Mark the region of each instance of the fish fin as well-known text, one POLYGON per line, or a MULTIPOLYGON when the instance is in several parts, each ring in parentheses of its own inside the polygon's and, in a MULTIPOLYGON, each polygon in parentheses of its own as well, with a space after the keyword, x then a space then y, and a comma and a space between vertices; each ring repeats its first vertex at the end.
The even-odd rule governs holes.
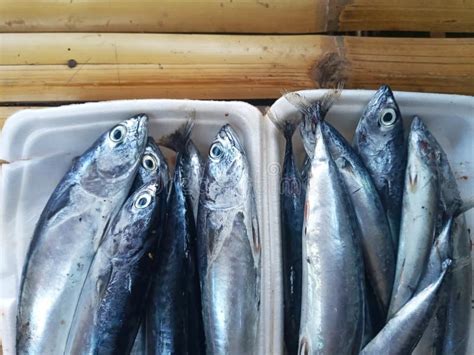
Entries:
POLYGON ((196 115, 196 111, 194 110, 189 113, 187 121, 180 126, 172 133, 168 135, 161 138, 158 142, 158 144, 171 149, 175 151, 175 152, 179 152, 183 150, 190 138, 191 133, 194 125, 196 115))
POLYGON ((292 137, 296 128, 300 123, 302 119, 300 115, 292 115, 283 120, 279 119, 270 109, 267 113, 267 116, 278 129, 285 137, 288 141, 292 137))
POLYGON ((300 94, 296 92, 292 92, 285 94, 284 98, 306 116, 310 116, 313 120, 318 121, 324 120, 327 113, 333 105, 337 102, 340 97, 342 93, 342 85, 337 85, 339 86, 335 89, 328 90, 321 98, 313 102, 311 102, 304 97, 300 94))

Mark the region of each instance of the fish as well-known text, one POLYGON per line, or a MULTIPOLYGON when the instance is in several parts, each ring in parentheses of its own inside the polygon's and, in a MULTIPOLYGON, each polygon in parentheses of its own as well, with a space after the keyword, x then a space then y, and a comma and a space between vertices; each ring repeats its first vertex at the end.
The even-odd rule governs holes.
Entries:
POLYGON ((349 210, 352 206, 341 176, 335 163, 332 159, 327 144, 328 138, 323 135, 321 124, 316 126, 316 143, 308 182, 304 213, 303 236, 303 250, 302 301, 299 346, 298 354, 357 354, 360 349, 364 328, 364 276, 363 263, 352 214, 349 210))
POLYGON ((145 148, 147 133, 148 116, 141 114, 124 121, 110 130, 102 134, 86 152, 74 160, 72 166, 59 183, 48 201, 37 223, 27 255, 22 274, 18 303, 17 320, 17 353, 26 354, 41 354, 62 353, 80 293, 94 255, 108 223, 125 200, 135 177, 139 162, 145 148))
POLYGON ((367 105, 356 127, 353 139, 353 145, 369 172, 379 193, 386 212, 395 246, 397 249, 399 234, 406 161, 406 149, 402 118, 397 102, 389 86, 385 85, 380 87, 367 105))
POLYGON ((286 143, 280 189, 280 213, 282 233, 281 231, 283 274, 283 289, 284 335, 285 343, 288 354, 296 354, 298 350, 299 330, 301 306, 301 291, 302 287, 301 283, 302 267, 302 236, 303 214, 305 195, 305 187, 296 164, 293 150, 292 137, 300 121, 299 117, 288 119, 282 122, 276 119, 272 120, 284 136, 286 143))
POLYGON ((345 184, 354 208, 354 218, 358 225, 356 229, 363 253, 365 274, 367 281, 365 297, 365 312, 364 321, 365 327, 363 341, 364 346, 372 337, 373 333, 381 328, 385 321, 389 305, 394 277, 396 256, 389 226, 380 198, 370 175, 361 160, 347 141, 334 127, 325 120, 326 114, 339 95, 339 91, 329 91, 322 99, 306 106, 300 105, 304 114, 304 118, 300 126, 300 133, 309 158, 312 154, 316 143, 315 134, 316 125, 321 124, 323 133, 328 137, 327 145, 331 155, 336 164, 345 184))
POLYGON ((151 182, 136 191, 124 204, 117 215, 112 220, 110 226, 106 232, 94 258, 81 292, 69 333, 64 353, 68 355, 130 353, 137 333, 150 284, 155 255, 156 233, 150 233, 149 229, 153 227, 156 212, 159 205, 156 194, 157 188, 155 182, 151 182))
POLYGON ((185 130, 180 129, 170 136, 163 138, 159 143, 171 143, 167 140, 173 140, 174 148, 178 150, 170 195, 168 201, 168 210, 164 234, 161 239, 157 259, 156 273, 153 277, 153 286, 149 301, 146 320, 146 354, 205 354, 204 334, 201 307, 200 286, 197 267, 196 227, 193 214, 191 197, 186 194, 187 182, 190 158, 187 144, 193 123, 187 123, 185 130))
POLYGON ((446 280, 449 276, 448 271, 452 262, 451 258, 443 261, 443 269, 436 281, 432 283, 407 302, 387 323, 384 327, 368 345, 361 350, 360 355, 374 355, 379 354, 398 355, 410 354, 417 344, 423 333, 429 321, 439 305, 439 295, 443 288, 446 280))
MULTIPOLYGON (((153 138, 149 136, 145 150, 133 184, 130 192, 130 196, 144 185, 153 182, 157 183, 157 199, 160 205, 157 208, 157 214, 153 225, 149 231, 157 234, 155 250, 158 246, 158 243, 163 234, 163 227, 165 223, 167 199, 169 195, 170 179, 169 168, 165 157, 153 138)), ((146 326, 145 317, 147 312, 145 306, 144 313, 141 318, 141 323, 132 349, 130 354, 144 354, 146 349, 146 326)), ((154 265, 153 272, 157 269, 154 265)), ((144 302, 148 303, 148 299, 144 302)))
POLYGON ((438 157, 438 167, 440 190, 440 200, 438 209, 437 228, 438 230, 446 219, 454 218, 452 228, 453 256, 452 254, 453 264, 446 308, 446 313, 440 323, 444 325, 442 354, 456 355, 466 354, 470 332, 470 325, 472 282, 472 268, 470 235, 467 230, 465 217, 463 213, 471 207, 463 201, 460 195, 455 176, 449 163, 448 158, 442 147, 430 131, 426 129, 426 134, 438 157))
MULTIPOLYGON (((445 281, 445 286, 439 296, 439 307, 430 320, 421 338, 413 352, 414 355, 441 354, 445 330, 447 310, 447 303, 448 291, 450 287, 451 278, 445 281)), ((424 289, 434 282, 442 271, 442 262, 448 258, 452 260, 453 254, 452 231, 454 217, 450 217, 446 222, 442 230, 435 240, 429 256, 428 262, 425 269, 422 277, 417 287, 417 293, 424 289)))
POLYGON ((461 214, 454 219, 452 230, 453 248, 453 264, 452 273, 448 295, 446 318, 442 354, 451 355, 462 355, 466 354, 470 335, 470 329, 472 282, 472 264, 470 235, 467 229, 465 215, 461 214))
MULTIPOLYGON (((154 181, 158 184, 157 189, 157 194, 164 193, 165 195, 169 192, 170 178, 169 168, 166 159, 153 137, 148 137, 146 146, 142 157, 141 158, 141 163, 137 171, 137 174, 130 191, 130 195, 140 188, 144 185, 154 181)), ((163 199, 166 201, 167 196, 163 199)))
POLYGON ((160 140, 160 144, 177 152, 180 151, 181 155, 184 176, 182 182, 185 195, 190 200, 195 223, 196 225, 199 201, 200 189, 200 185, 204 168, 204 161, 201 154, 192 140, 189 136, 190 133, 194 124, 194 119, 191 119, 178 128, 172 135, 164 137, 160 140))
POLYGON ((259 352, 259 330, 261 291, 261 258, 262 246, 259 231, 256 204, 249 163, 243 146, 239 140, 237 134, 231 126, 226 124, 218 132, 210 147, 202 181, 198 212, 198 256, 203 315, 207 354, 255 354, 259 352))
POLYGON ((395 279, 392 296, 389 309, 388 318, 392 317, 406 302, 412 298, 428 259, 436 230, 436 224, 440 192, 437 166, 438 162, 438 155, 426 134, 427 128, 419 118, 415 117, 411 125, 411 129, 408 139, 408 157, 403 198, 402 216, 395 279))
POLYGON ((341 134, 327 121, 321 121, 321 128, 327 140, 327 145, 330 153, 337 166, 348 191, 353 206, 360 231, 360 238, 366 274, 376 300, 378 317, 385 320, 387 315, 395 276, 396 255, 387 218, 380 198, 371 177, 360 158, 341 134))

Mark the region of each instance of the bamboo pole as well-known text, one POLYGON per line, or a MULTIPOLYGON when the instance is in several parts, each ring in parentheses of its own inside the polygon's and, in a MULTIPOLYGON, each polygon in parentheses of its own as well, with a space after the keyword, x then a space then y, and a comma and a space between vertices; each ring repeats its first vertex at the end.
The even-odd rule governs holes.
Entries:
POLYGON ((474 0, 376 0, 218 0, 137 0, 133 1, 118 0, 0 0, 0 32, 141 32, 186 33, 311 33, 333 31, 416 31, 439 32, 474 32, 474 0))
POLYGON ((402 38, 336 37, 311 35, 279 36, 136 34, 0 34, 2 50, 0 57, 0 102, 83 101, 134 98, 251 99, 280 97, 282 91, 334 86, 341 81, 346 82, 346 88, 361 88, 374 89, 385 82, 397 90, 467 94, 474 94, 474 38, 402 38))

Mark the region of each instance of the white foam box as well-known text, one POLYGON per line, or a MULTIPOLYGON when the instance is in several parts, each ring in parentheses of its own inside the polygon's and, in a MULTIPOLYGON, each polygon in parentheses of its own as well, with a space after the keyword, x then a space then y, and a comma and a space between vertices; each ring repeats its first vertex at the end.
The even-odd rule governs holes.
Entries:
MULTIPOLYGON (((262 241, 262 292, 259 354, 279 354, 283 352, 282 336, 283 330, 282 305, 281 253, 279 218, 279 183, 285 141, 274 125, 257 108, 241 102, 195 101, 187 100, 126 100, 65 106, 38 110, 25 110, 15 114, 7 120, 0 137, 0 159, 10 162, 0 166, 0 337, 5 355, 14 354, 16 301, 24 258, 37 220, 52 191, 71 164, 71 159, 80 154, 104 131, 126 118, 143 111, 150 117, 150 135, 157 139, 173 131, 191 115, 196 116, 192 139, 206 157, 209 145, 220 126, 228 122, 235 128, 247 151, 256 195, 262 241)), ((407 128, 413 114, 419 114, 445 148, 457 178, 463 198, 474 196, 473 135, 474 129, 474 99, 470 97, 396 92, 395 96, 401 108, 407 128)), ((346 90, 328 115, 328 120, 350 139, 362 110, 374 92, 346 90)), ((296 108, 282 97, 270 109, 274 117, 280 119, 299 114, 296 108)), ((299 93, 311 101, 324 95, 324 90, 310 90, 299 93)), ((298 161, 302 160, 303 150, 299 136, 295 133, 294 142, 298 161)), ((474 213, 469 212, 467 216, 468 228, 473 229, 474 213)), ((164 149, 170 165, 174 164, 174 154, 164 149)), ((471 336, 470 353, 474 353, 473 340, 471 336)))

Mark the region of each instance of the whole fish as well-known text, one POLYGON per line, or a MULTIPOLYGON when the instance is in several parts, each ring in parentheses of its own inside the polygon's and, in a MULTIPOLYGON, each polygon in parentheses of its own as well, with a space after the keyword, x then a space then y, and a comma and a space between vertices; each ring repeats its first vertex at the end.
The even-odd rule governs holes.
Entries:
MULTIPOLYGON (((442 354, 466 354, 468 344, 470 323, 472 284, 472 275, 471 246, 470 237, 466 225, 465 216, 462 214, 454 219, 452 230, 453 250, 453 261, 446 313, 439 323, 444 327, 441 331, 443 344, 442 354)), ((437 226, 438 230, 445 219, 460 214, 464 208, 455 177, 450 165, 446 154, 437 140, 427 129, 426 134, 438 157, 438 166, 440 189, 440 199, 438 211, 437 226)))
POLYGON ((138 165, 146 143, 148 118, 144 115, 139 115, 123 122, 104 134, 81 156, 74 161, 73 165, 58 185, 47 203, 37 224, 27 256, 23 271, 18 304, 17 323, 17 354, 55 354, 63 352, 76 305, 90 265, 108 222, 120 207, 127 196, 134 179, 138 165))
MULTIPOLYGON (((395 269, 395 252, 386 216, 377 191, 370 176, 361 160, 345 139, 338 131, 323 119, 330 107, 324 105, 331 104, 336 100, 331 95, 337 97, 338 92, 328 92, 322 101, 317 101, 304 109, 304 118, 300 127, 300 131, 306 151, 313 152, 316 143, 315 134, 315 126, 320 123, 323 131, 327 138, 327 145, 331 155, 335 161, 339 171, 348 190, 350 198, 354 207, 354 217, 357 221, 360 238, 364 259, 366 277, 370 286, 366 291, 365 321, 364 344, 371 339, 373 332, 381 328, 385 321, 390 300, 395 269)), ((312 157, 312 152, 307 155, 312 157)))
POLYGON ((353 140, 353 145, 372 177, 386 211, 387 216, 395 246, 397 249, 399 233, 406 160, 406 149, 404 139, 402 116, 391 90, 388 86, 384 85, 374 95, 366 107, 357 125, 353 140))
POLYGON ((443 262, 443 270, 436 281, 428 286, 405 304, 387 323, 384 327, 377 335, 360 353, 362 355, 377 355, 381 354, 396 355, 401 355, 410 354, 415 347, 422 335, 428 323, 439 304, 439 295, 444 286, 443 285, 447 277, 447 273, 452 261, 448 259, 443 262))
MULTIPOLYGON (((157 216, 155 217, 154 226, 150 228, 150 232, 157 232, 157 242, 163 234, 163 227, 165 223, 166 206, 168 195, 170 181, 168 165, 164 156, 152 137, 148 137, 148 141, 142 158, 140 167, 138 168, 137 175, 133 184, 130 194, 131 195, 144 185, 155 181, 157 185, 157 195, 159 206, 157 206, 157 216)), ((146 326, 145 324, 146 306, 144 314, 141 318, 141 323, 133 346, 130 355, 144 354, 146 349, 146 326)))
POLYGON ((355 215, 360 229, 361 242, 365 271, 376 300, 378 314, 384 321, 387 315, 395 274, 396 255, 388 222, 379 196, 371 178, 363 163, 343 136, 332 126, 323 120, 320 126, 327 140, 327 145, 330 153, 336 164, 346 186, 355 211, 355 215))
POLYGON ((230 125, 225 125, 220 129, 211 146, 202 181, 198 217, 198 235, 199 269, 201 284, 203 313, 206 341, 207 354, 256 354, 258 350, 258 327, 260 315, 260 304, 261 246, 255 200, 250 173, 250 168, 244 149, 230 125))
MULTIPOLYGON (((452 277, 444 281, 445 285, 440 292, 439 299, 439 306, 437 310, 433 315, 416 347, 413 351, 413 354, 425 355, 432 354, 441 354, 443 344, 445 329, 447 310, 447 299, 452 277)), ((451 216, 446 223, 441 232, 436 239, 430 253, 427 265, 416 291, 418 293, 433 283, 442 271, 442 261, 453 257, 452 231, 453 219, 451 216)))
POLYGON ((408 158, 404 191, 402 215, 395 281, 389 311, 389 319, 393 316, 413 295, 428 259, 432 244, 435 231, 439 198, 439 183, 437 166, 438 162, 438 155, 435 148, 431 144, 426 134, 427 130, 420 118, 415 117, 412 123, 408 141, 408 158))
MULTIPOLYGON (((157 255, 157 268, 156 273, 153 277, 153 287, 146 319, 147 341, 147 354, 204 354, 204 336, 201 309, 200 286, 197 268, 196 229, 192 209, 192 201, 185 191, 190 160, 187 141, 193 125, 189 125, 189 130, 184 131, 182 136, 175 133, 161 141, 172 139, 174 143, 181 142, 181 147, 174 146, 178 151, 175 170, 168 202, 168 211, 165 229, 157 255)), ((176 132, 181 134, 181 129, 176 132)))
POLYGON ((297 168, 293 151, 292 137, 299 122, 299 119, 289 119, 282 122, 275 120, 274 122, 283 134, 286 142, 280 189, 280 206, 281 226, 282 230, 281 234, 283 270, 283 291, 284 313, 284 336, 286 347, 288 354, 296 354, 298 350, 299 330, 301 306, 301 299, 302 249, 302 231, 305 190, 300 174, 297 168))
POLYGON ((203 173, 204 165, 203 159, 199 151, 193 142, 189 137, 194 121, 190 120, 177 129, 172 135, 165 137, 160 140, 160 144, 169 148, 177 152, 181 152, 181 156, 183 169, 182 173, 184 174, 182 182, 185 195, 190 200, 195 223, 196 224, 200 191, 200 185, 203 173))
POLYGON ((138 329, 148 290, 150 285, 157 234, 148 231, 153 227, 156 209, 159 204, 156 198, 157 186, 153 181, 139 189, 125 202, 120 211, 113 219, 103 238, 90 268, 80 296, 69 333, 64 354, 68 355, 129 353, 133 345, 138 329))
POLYGON ((352 220, 352 213, 348 210, 352 207, 340 174, 328 150, 326 137, 322 134, 321 125, 316 126, 316 145, 307 187, 303 231, 303 251, 302 302, 299 347, 299 354, 355 354, 359 352, 364 328, 364 281, 363 264, 355 229, 356 222, 352 220))

